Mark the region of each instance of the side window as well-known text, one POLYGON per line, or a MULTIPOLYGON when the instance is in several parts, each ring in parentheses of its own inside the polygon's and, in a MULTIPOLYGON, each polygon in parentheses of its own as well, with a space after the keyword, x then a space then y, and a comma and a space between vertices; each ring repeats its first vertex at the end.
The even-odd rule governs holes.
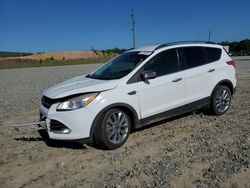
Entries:
POLYGON ((180 70, 177 55, 176 49, 171 49, 164 52, 163 52, 156 57, 144 67, 144 70, 151 70, 157 73, 157 77, 160 76, 169 74, 177 72, 180 70))
POLYGON ((206 57, 203 49, 201 48, 203 47, 186 47, 181 49, 183 50, 186 62, 186 67, 188 68, 192 68, 203 65, 207 63, 206 57))
POLYGON ((219 60, 221 57, 222 50, 218 48, 206 47, 205 49, 207 53, 208 57, 208 61, 209 63, 212 62, 219 60))

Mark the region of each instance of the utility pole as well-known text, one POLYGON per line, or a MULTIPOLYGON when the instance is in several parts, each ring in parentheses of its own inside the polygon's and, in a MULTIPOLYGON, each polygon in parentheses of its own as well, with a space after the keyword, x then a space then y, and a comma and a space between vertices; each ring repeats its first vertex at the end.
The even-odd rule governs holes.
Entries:
POLYGON ((131 32, 132 30, 133 44, 133 48, 135 48, 135 19, 134 10, 132 7, 132 12, 131 16, 132 20, 132 27, 131 32))
POLYGON ((209 34, 208 39, 209 43, 211 40, 211 31, 209 29, 209 34))

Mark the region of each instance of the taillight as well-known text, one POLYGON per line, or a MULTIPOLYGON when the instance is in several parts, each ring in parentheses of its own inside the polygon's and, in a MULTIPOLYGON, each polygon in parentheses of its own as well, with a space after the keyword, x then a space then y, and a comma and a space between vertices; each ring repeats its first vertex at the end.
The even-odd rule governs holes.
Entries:
POLYGON ((225 62, 229 65, 231 65, 235 67, 235 62, 232 60, 225 62))

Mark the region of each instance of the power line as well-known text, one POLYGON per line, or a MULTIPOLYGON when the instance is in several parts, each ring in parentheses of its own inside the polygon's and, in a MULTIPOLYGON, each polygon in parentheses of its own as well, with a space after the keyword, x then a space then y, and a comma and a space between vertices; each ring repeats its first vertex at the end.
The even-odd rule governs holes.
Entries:
POLYGON ((209 43, 211 40, 211 30, 209 30, 209 34, 208 39, 209 43))
POLYGON ((132 12, 131 16, 132 20, 132 30, 131 28, 132 34, 133 44, 133 48, 135 48, 135 19, 134 10, 132 7, 132 12))

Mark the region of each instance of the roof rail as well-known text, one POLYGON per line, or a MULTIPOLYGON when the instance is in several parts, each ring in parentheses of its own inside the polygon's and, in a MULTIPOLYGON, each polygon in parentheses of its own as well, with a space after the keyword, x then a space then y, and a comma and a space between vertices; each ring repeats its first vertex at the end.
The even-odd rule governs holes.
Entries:
POLYGON ((178 41, 176 42, 172 42, 159 45, 158 47, 154 49, 154 51, 164 47, 175 45, 182 44, 189 44, 193 43, 198 44, 216 44, 215 42, 205 41, 178 41))

